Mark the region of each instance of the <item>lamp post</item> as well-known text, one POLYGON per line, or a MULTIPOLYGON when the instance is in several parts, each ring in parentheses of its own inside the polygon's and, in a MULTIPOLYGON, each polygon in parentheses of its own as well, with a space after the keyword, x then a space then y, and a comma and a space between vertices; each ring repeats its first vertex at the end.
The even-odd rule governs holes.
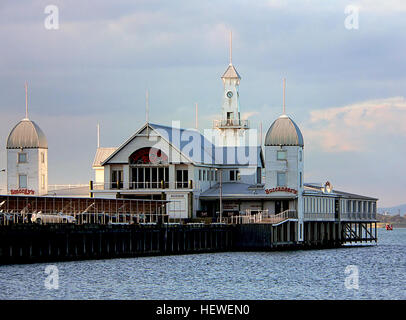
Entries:
POLYGON ((219 176, 219 182, 220 192, 219 196, 220 206, 219 212, 220 220, 220 224, 222 221, 222 214, 223 210, 222 199, 222 170, 220 169, 215 169, 218 170, 220 178, 219 176))
MULTIPOLYGON (((2 169, 1 168, 0 173, 5 172, 6 172, 6 169, 2 169)), ((0 190, 3 190, 1 188, 0 186, 0 190)), ((6 188, 7 190, 7 187, 6 188)))

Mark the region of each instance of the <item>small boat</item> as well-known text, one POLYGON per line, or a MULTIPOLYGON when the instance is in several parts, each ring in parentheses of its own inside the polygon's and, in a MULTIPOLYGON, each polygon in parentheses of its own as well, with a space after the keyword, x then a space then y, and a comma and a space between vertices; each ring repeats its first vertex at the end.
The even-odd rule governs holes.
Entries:
POLYGON ((386 224, 386 228, 385 226, 386 230, 393 230, 393 225, 391 224, 386 224))

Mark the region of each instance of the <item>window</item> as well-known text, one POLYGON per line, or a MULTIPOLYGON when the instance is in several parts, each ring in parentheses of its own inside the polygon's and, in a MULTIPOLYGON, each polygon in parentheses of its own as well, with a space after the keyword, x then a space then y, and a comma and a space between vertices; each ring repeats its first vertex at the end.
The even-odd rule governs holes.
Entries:
POLYGON ((169 188, 169 167, 132 167, 131 170, 131 175, 130 180, 131 178, 130 189, 147 188, 169 188))
POLYGON ((199 181, 201 181, 202 177, 202 172, 201 171, 203 170, 199 169, 199 181))
POLYGON ((27 161, 27 154, 25 153, 18 153, 18 163, 26 163, 27 161))
POLYGON ((284 172, 278 172, 277 175, 277 186, 286 186, 286 173, 284 172))
POLYGON ((230 181, 234 181, 235 179, 235 172, 236 171, 232 170, 230 172, 230 181))
POLYGON ((26 189, 27 187, 27 175, 19 175, 19 188, 22 189, 26 189))
POLYGON ((219 172, 215 171, 215 179, 217 182, 218 178, 218 173, 219 172))
POLYGON ((300 149, 299 154, 299 160, 301 163, 302 159, 302 152, 300 149))
POLYGON ((177 188, 187 188, 188 186, 188 170, 176 170, 176 184, 177 188))
POLYGON ((44 173, 41 177, 41 186, 43 190, 45 187, 45 176, 44 173))
POLYGON ((43 151, 41 154, 41 163, 45 163, 45 155, 43 151))
POLYGON ((262 172, 261 167, 257 167, 257 184, 261 184, 262 182, 262 172))
POLYGON ((302 172, 300 172, 300 189, 302 186, 302 172))
POLYGON ((203 181, 206 181, 206 170, 203 170, 203 181))
POLYGON ((278 150, 277 153, 277 160, 286 160, 287 158, 287 154, 286 150, 278 150))
POLYGON ((240 180, 240 177, 239 170, 230 170, 230 174, 229 179, 231 181, 235 181, 240 180))
POLYGON ((119 189, 123 188, 123 171, 121 170, 112 170, 112 189, 119 189))

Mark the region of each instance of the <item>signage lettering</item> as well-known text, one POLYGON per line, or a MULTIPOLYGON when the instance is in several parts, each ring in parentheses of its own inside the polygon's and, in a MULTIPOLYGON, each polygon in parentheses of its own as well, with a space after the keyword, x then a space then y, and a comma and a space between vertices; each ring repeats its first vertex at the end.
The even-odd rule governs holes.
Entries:
POLYGON ((26 189, 12 189, 14 190, 10 190, 10 192, 12 195, 17 194, 21 194, 30 195, 30 194, 34 195, 35 193, 35 191, 34 190, 26 189))
POLYGON ((287 192, 295 194, 297 194, 297 190, 286 187, 277 187, 275 188, 269 189, 265 189, 265 193, 268 194, 275 192, 287 192))

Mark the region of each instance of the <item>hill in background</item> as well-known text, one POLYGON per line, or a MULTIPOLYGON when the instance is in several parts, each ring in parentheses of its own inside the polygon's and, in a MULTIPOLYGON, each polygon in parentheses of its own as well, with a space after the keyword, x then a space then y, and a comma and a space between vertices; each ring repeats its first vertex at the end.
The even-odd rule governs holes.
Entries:
POLYGON ((382 208, 378 208, 377 212, 381 214, 382 214, 386 211, 391 215, 396 215, 400 214, 402 217, 405 213, 406 215, 406 204, 402 204, 397 206, 392 207, 382 208))

